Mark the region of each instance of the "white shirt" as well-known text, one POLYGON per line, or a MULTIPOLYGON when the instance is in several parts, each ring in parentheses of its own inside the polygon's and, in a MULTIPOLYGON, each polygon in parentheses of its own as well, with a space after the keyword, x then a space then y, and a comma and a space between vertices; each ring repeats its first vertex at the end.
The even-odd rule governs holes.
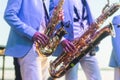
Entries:
MULTIPOLYGON (((42 22, 40 23, 39 31, 40 33, 44 33, 45 30, 46 28, 45 16, 46 14, 45 14, 45 10, 44 10, 43 4, 42 4, 42 7, 41 8, 43 9, 43 13, 42 13, 42 22)), ((42 1, 42 0, 41 0, 42 1)), ((43 2, 42 3, 43 3, 43 2)), ((47 7, 47 6, 46 6, 47 7)))
MULTIPOLYGON (((82 19, 82 11, 83 3, 82 5, 81 0, 74 0, 73 3, 74 1, 74 5, 77 9, 77 13, 78 12, 80 18, 79 22, 74 22, 73 24, 74 28, 73 26, 74 32, 74 38, 79 37, 85 32, 88 28, 87 20, 82 21, 81 17, 82 19), (84 28, 81 27, 80 23, 81 21, 84 25, 84 28)), ((77 17, 75 13, 73 15, 75 19, 77 17)), ((87 14, 86 12, 85 14, 87 14)))

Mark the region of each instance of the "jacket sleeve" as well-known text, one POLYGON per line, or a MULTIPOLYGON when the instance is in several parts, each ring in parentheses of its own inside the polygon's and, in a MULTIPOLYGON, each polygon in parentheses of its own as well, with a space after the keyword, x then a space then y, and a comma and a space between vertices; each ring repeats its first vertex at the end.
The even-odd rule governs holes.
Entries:
POLYGON ((22 0, 8 0, 7 6, 4 14, 4 18, 9 25, 10 25, 11 29, 15 31, 17 33, 22 36, 24 36, 30 39, 32 39, 32 37, 36 31, 35 29, 34 29, 30 26, 29 26, 20 20, 19 16, 18 15, 20 11, 22 4, 22 0))

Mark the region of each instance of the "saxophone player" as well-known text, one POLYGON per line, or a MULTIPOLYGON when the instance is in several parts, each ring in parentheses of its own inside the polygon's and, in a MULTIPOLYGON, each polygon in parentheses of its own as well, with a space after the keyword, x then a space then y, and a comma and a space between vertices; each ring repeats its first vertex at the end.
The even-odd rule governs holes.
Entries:
MULTIPOLYGON (((48 37, 37 30, 45 27, 41 24, 44 24, 44 10, 42 2, 42 0, 8 0, 7 6, 4 15, 4 17, 6 21, 10 26, 11 28, 10 33, 7 44, 5 54, 7 56, 11 56, 17 58, 17 60, 20 66, 20 69, 22 80, 45 80, 47 79, 43 79, 42 70, 42 64, 41 66, 42 57, 38 56, 38 55, 35 50, 34 40, 35 41, 36 41, 42 45, 44 46, 47 45, 48 41, 48 37)), ((48 1, 47 4, 48 5, 49 5, 48 1)), ((47 63, 46 61, 45 63, 47 63)))
MULTIPOLYGON (((69 28, 66 28, 66 29, 68 33, 68 34, 65 35, 60 44, 56 50, 53 54, 53 56, 59 56, 62 51, 64 51, 70 53, 70 55, 74 53, 76 50, 74 46, 70 41, 74 40, 77 37, 83 36, 81 35, 86 31, 90 24, 91 23, 93 22, 92 16, 90 10, 88 3, 88 0, 65 0, 65 2, 63 6, 64 14, 64 21, 67 22, 65 21, 70 21, 71 23, 69 28)), ((93 50, 85 56, 79 61, 83 70, 85 73, 87 80, 101 80, 100 69, 99 71, 98 63, 96 59, 95 54, 94 54, 96 50, 95 49, 93 50)), ((79 64, 76 65, 65 74, 65 80, 77 80, 79 79, 78 74, 78 68, 79 64)), ((51 12, 53 8, 57 5, 59 0, 51 0, 50 6, 50 10, 51 12)))
MULTIPOLYGON (((15 61, 15 68, 16 67, 19 69, 16 65, 20 66, 20 69, 22 80, 47 80, 47 76, 49 76, 45 74, 49 73, 48 74, 50 73, 45 71, 48 71, 48 65, 44 65, 47 64, 47 59, 38 55, 35 48, 36 48, 34 42, 36 42, 43 46, 46 46, 48 42, 49 41, 47 36, 41 32, 45 31, 44 30, 46 26, 45 25, 45 10, 43 6, 43 0, 8 0, 7 6, 4 14, 4 18, 11 28, 10 33, 7 44, 6 48, 5 53, 6 56, 10 56, 14 57, 15 61), (16 64, 17 63, 19 64, 16 64)), ((49 5, 49 0, 46 0, 46 5, 49 5)), ((49 8, 49 6, 46 6, 47 11, 49 8)), ((16 79, 18 80, 17 77, 16 79)))
POLYGON ((120 15, 118 15, 114 17, 112 21, 115 32, 115 37, 112 37, 112 45, 113 47, 111 56, 109 66, 113 68, 114 68, 114 80, 120 80, 120 44, 119 46, 120 42, 120 38, 119 33, 120 35, 120 30, 119 25, 120 27, 119 23, 120 25, 120 15))

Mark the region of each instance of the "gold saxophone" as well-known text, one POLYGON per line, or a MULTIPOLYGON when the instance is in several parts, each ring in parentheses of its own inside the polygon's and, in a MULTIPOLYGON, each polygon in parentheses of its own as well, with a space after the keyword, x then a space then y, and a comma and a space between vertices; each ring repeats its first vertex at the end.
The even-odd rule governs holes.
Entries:
POLYGON ((44 47, 39 45, 36 41, 36 49, 37 53, 41 56, 47 56, 51 55, 56 48, 60 41, 62 37, 62 36, 66 34, 66 32, 63 26, 65 26, 63 22, 61 21, 61 27, 57 30, 55 30, 56 25, 59 23, 60 23, 60 20, 58 19, 59 13, 62 9, 63 3, 64 5, 64 0, 60 0, 56 8, 53 13, 52 18, 51 18, 49 23, 48 24, 46 29, 45 30, 44 34, 45 34, 49 37, 49 41, 48 45, 44 47))
POLYGON ((62 54, 53 61, 50 64, 49 72, 52 77, 54 78, 58 78, 64 75, 68 70, 76 65, 83 56, 84 56, 90 51, 94 48, 95 48, 95 46, 99 44, 100 41, 109 35, 113 35, 114 31, 113 33, 113 29, 112 24, 106 25, 104 28, 100 29, 99 29, 100 27, 106 19, 118 10, 120 6, 120 4, 114 3, 116 4, 112 4, 112 6, 111 6, 107 9, 97 18, 95 22, 92 23, 87 31, 80 37, 79 37, 72 41, 75 46, 77 50, 72 56, 67 54, 70 54, 68 53, 62 52, 62 54))

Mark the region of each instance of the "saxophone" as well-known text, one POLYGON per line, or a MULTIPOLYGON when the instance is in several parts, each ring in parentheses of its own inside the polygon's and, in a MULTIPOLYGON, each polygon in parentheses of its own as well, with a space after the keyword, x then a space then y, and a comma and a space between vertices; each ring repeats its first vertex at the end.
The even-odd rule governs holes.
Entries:
POLYGON ((56 25, 60 23, 60 20, 58 19, 59 13, 62 9, 63 3, 64 5, 64 0, 60 0, 56 8, 53 13, 52 18, 51 18, 49 23, 48 23, 47 27, 44 32, 44 34, 45 34, 49 37, 49 41, 48 45, 44 47, 39 45, 37 42, 35 43, 36 47, 36 52, 41 56, 50 56, 56 48, 60 41, 63 35, 64 36, 66 33, 66 32, 64 28, 64 26, 69 26, 64 24, 68 24, 68 22, 64 23, 61 21, 61 27, 57 30, 55 30, 55 26, 58 26, 56 25))
POLYGON ((79 37, 72 41, 72 42, 75 46, 77 50, 73 55, 69 55, 69 53, 62 52, 62 54, 53 61, 50 64, 49 72, 52 77, 54 78, 58 78, 64 75, 68 70, 76 65, 83 56, 84 56, 99 44, 101 40, 108 36, 109 35, 115 36, 114 35, 114 31, 111 23, 105 26, 104 28, 100 29, 100 27, 106 19, 116 12, 119 9, 120 5, 120 4, 115 3, 107 9, 97 18, 95 22, 93 22, 85 33, 80 37, 79 37))

